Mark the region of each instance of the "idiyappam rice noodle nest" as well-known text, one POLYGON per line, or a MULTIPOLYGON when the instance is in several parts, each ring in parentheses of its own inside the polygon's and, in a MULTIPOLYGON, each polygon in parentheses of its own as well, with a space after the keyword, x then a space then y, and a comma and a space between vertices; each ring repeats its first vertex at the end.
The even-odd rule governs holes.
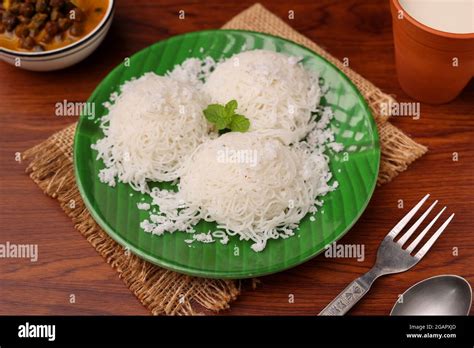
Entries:
POLYGON ((106 105, 109 111, 100 123, 105 136, 92 146, 106 165, 99 175, 101 182, 114 186, 117 181, 130 184, 134 189, 150 196, 149 203, 138 203, 138 209, 149 210, 149 218, 142 221, 141 228, 146 232, 159 235, 181 231, 191 234, 187 243, 219 241, 225 245, 231 236, 252 241, 251 248, 258 252, 265 248, 269 239, 286 238, 294 235, 302 218, 309 214, 314 214, 323 203, 320 197, 337 188, 337 182, 330 183, 332 176, 329 169, 329 162, 325 150, 340 151, 342 146, 336 143, 329 125, 332 118, 332 110, 319 104, 323 93, 316 73, 307 71, 297 58, 270 51, 256 50, 237 54, 218 63, 209 58, 202 61, 194 58, 189 59, 164 76, 148 73, 121 86, 120 93, 114 93, 106 105), (203 110, 211 103, 225 104, 231 100, 238 101, 238 113, 246 116, 250 121, 250 131, 245 133, 233 132, 218 134, 204 117, 203 110), (197 234, 194 227, 201 220, 217 222, 217 230, 197 234), (174 181, 177 185, 177 191, 149 187, 148 183, 154 181, 174 181))

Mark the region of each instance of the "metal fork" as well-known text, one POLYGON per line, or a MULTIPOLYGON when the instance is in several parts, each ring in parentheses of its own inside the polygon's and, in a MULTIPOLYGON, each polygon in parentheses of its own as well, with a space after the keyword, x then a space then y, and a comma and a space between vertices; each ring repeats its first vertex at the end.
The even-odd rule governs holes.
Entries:
POLYGON ((328 305, 318 315, 343 315, 347 313, 369 290, 374 281, 379 277, 384 275, 403 272, 408 270, 418 263, 426 254, 454 217, 454 213, 447 219, 415 255, 410 255, 426 234, 444 211, 447 207, 444 207, 407 248, 402 248, 438 202, 437 199, 417 221, 404 233, 400 239, 395 242, 394 239, 399 234, 429 197, 428 193, 424 198, 413 207, 396 225, 385 237, 379 247, 375 265, 366 273, 352 282, 328 305))

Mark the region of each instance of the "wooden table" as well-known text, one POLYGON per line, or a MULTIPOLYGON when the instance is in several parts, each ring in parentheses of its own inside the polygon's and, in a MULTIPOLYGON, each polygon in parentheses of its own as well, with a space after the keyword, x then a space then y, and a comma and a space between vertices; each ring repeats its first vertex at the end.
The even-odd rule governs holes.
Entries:
MULTIPOLYGON (((133 53, 157 41, 178 34, 221 26, 233 16, 252 4, 251 0, 229 1, 155 1, 131 1, 119 0, 113 25, 106 40, 93 55, 75 67, 54 73, 31 73, 0 63, 0 157, 0 243, 39 243, 39 261, 33 264, 27 260, 0 259, 0 314, 148 314, 145 309, 124 285, 117 275, 75 229, 55 201, 45 196, 24 172, 25 165, 15 162, 15 154, 35 145, 74 120, 70 118, 54 116, 54 104, 61 100, 83 101, 114 66, 133 53), (186 13, 186 20, 178 20, 178 12, 182 8, 186 13), (75 303, 70 303, 70 294, 75 295, 75 303)), ((365 248, 365 261, 359 262, 355 259, 327 259, 322 255, 292 270, 263 278, 255 291, 245 291, 225 314, 312 315, 319 312, 346 284, 369 269, 374 261, 378 245, 389 229, 426 193, 430 193, 457 214, 451 225, 422 262, 408 272, 378 279, 369 295, 350 313, 384 315, 388 314, 397 296, 414 283, 427 277, 449 273, 465 276, 474 286, 474 206, 473 202, 474 140, 474 86, 472 82, 458 99, 449 104, 440 106, 421 105, 422 114, 420 120, 404 117, 395 118, 392 122, 430 149, 429 153, 390 183, 376 189, 367 211, 340 243, 363 244, 365 248), (404 200, 405 209, 398 209, 398 200, 404 200), (459 161, 452 161, 454 151, 459 155, 459 161), (453 248, 457 248, 458 256, 453 256, 453 248), (294 295, 294 303, 289 302, 290 295, 294 295)), ((348 57, 352 68, 401 101, 411 101, 400 88, 396 78, 390 17, 388 1, 370 0, 310 0, 291 4, 287 1, 263 1, 266 7, 287 21, 300 32, 317 42, 338 58, 348 57), (295 20, 287 20, 289 10, 295 10, 295 20)))

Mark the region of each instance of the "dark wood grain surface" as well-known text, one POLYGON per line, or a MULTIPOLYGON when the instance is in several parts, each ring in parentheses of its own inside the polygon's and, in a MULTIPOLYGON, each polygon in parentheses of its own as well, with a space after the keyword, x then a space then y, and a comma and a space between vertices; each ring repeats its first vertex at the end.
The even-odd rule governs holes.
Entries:
MULTIPOLYGON (((119 0, 113 25, 106 40, 92 56, 72 68, 52 73, 35 73, 25 71, 0 63, 0 242, 39 244, 39 259, 35 264, 23 259, 0 259, 0 314, 148 314, 117 276, 73 226, 55 201, 45 196, 24 172, 25 164, 15 162, 15 154, 35 145, 75 119, 54 116, 54 104, 65 99, 84 101, 107 73, 127 56, 155 42, 177 34, 218 27, 252 4, 250 0, 230 1, 131 1, 119 0), (178 10, 186 10, 186 20, 178 20, 178 10), (76 303, 69 303, 72 293, 76 303)), ((365 259, 362 263, 352 258, 328 259, 321 255, 302 265, 286 272, 261 278, 261 283, 256 290, 245 291, 225 314, 234 315, 248 314, 273 315, 291 314, 310 315, 318 313, 349 282, 369 269, 374 261, 378 245, 389 229, 426 193, 430 193, 457 215, 435 246, 417 266, 408 272, 384 277, 377 281, 370 292, 351 313, 361 315, 387 315, 399 294, 416 282, 427 277, 446 273, 462 275, 474 285, 474 212, 473 189, 474 157, 474 85, 472 81, 460 97, 450 104, 438 106, 422 105, 420 120, 404 117, 393 118, 393 123, 429 148, 429 153, 390 183, 377 189, 365 213, 340 243, 361 244, 365 246, 365 259), (404 209, 398 208, 398 200, 404 200, 404 209), (452 161, 454 151, 460 156, 458 161, 452 161), (294 303, 288 300, 294 295, 294 303)), ((411 101, 400 88, 396 78, 388 1, 373 0, 263 1, 264 5, 299 31, 324 47, 338 58, 348 57, 352 68, 401 101, 411 101), (295 11, 295 20, 288 20, 288 10, 295 11)))

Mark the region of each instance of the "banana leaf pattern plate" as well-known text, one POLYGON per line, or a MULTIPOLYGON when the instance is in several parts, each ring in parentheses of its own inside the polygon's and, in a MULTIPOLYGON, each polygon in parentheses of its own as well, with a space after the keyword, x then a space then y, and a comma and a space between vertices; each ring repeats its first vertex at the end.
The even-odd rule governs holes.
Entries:
MULTIPOLYGON (((81 117, 76 132, 74 147, 75 172, 78 186, 86 205, 94 219, 113 239, 143 259, 165 268, 195 276, 218 278, 247 278, 278 272, 305 262, 323 251, 326 246, 341 238, 359 218, 368 204, 376 184, 380 158, 380 149, 376 125, 364 99, 350 80, 332 64, 317 54, 304 47, 282 38, 260 33, 235 30, 209 30, 176 36, 147 47, 131 57, 129 63, 117 66, 98 86, 89 99, 90 103, 95 103, 95 118, 81 117), (149 212, 137 209, 137 204, 145 197, 147 203, 150 199, 134 190, 127 184, 119 184, 112 188, 98 181, 98 173, 105 165, 96 159, 97 154, 90 146, 103 136, 98 120, 108 111, 101 105, 126 81, 150 71, 162 75, 190 57, 202 58, 210 56, 217 60, 244 50, 265 49, 300 57, 305 68, 318 71, 329 90, 321 102, 333 109, 335 116, 331 123, 337 142, 344 144, 344 152, 328 152, 331 170, 339 185, 337 189, 324 197, 324 206, 316 213, 314 221, 307 216, 300 222, 300 228, 293 237, 269 241, 264 251, 257 253, 250 249, 251 241, 242 241, 232 236, 227 246, 217 242, 209 244, 195 243, 190 245, 184 241, 190 237, 186 232, 154 236, 141 230, 139 223, 148 217, 149 212)), ((200 222, 195 229, 199 233, 217 229, 214 223, 200 222)))

